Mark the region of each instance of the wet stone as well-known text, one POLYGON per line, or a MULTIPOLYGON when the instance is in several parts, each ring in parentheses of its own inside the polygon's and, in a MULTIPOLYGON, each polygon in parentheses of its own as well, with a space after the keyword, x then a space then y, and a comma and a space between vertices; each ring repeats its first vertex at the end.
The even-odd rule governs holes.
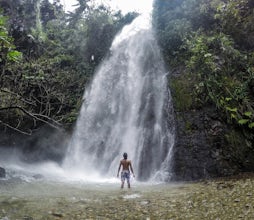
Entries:
POLYGON ((24 220, 33 220, 33 218, 29 216, 25 216, 21 219, 24 220))
POLYGON ((0 178, 5 178, 6 176, 6 172, 4 168, 0 167, 0 178))
POLYGON ((147 201, 141 201, 140 204, 143 205, 147 205, 151 202, 147 201))
POLYGON ((56 217, 63 217, 64 215, 62 213, 54 212, 51 214, 56 217))

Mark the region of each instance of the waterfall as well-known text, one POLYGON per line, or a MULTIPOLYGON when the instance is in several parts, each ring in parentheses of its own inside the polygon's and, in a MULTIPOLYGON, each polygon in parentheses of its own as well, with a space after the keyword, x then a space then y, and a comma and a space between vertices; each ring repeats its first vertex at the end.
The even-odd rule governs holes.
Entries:
POLYGON ((42 34, 42 30, 41 15, 41 8, 40 10, 41 4, 41 0, 35 0, 35 4, 34 2, 35 6, 36 20, 36 31, 38 31, 38 37, 40 38, 42 34))
POLYGON ((115 38, 110 49, 109 55, 101 64, 95 74, 94 78, 84 94, 83 100, 84 100, 76 126, 64 163, 64 167, 74 172, 82 172, 88 179, 91 174, 97 174, 104 177, 109 176, 116 176, 119 162, 124 152, 128 152, 128 159, 131 159, 135 173, 138 179, 143 181, 152 180, 168 181, 171 173, 170 167, 171 156, 174 143, 174 129, 173 111, 170 93, 167 88, 167 76, 162 58, 152 28, 150 16, 141 15, 137 18, 129 25, 125 26, 121 32, 115 38))

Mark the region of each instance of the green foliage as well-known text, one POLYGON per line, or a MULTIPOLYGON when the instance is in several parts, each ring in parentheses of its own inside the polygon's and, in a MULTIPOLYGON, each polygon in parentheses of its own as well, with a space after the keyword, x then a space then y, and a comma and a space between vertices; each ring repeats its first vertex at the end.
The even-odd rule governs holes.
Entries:
MULTIPOLYGON (((154 25, 158 39, 168 67, 172 69, 172 74, 170 78, 170 85, 176 111, 184 112, 193 109, 204 108, 212 105, 217 107, 220 116, 232 131, 226 135, 226 139, 233 150, 239 149, 240 146, 248 146, 253 147, 254 139, 253 133, 254 125, 254 5, 252 0, 189 0, 173 1, 155 0, 154 4, 155 6, 153 16, 154 25)), ((236 152, 236 158, 240 153, 236 152)))
POLYGON ((207 35, 199 33, 195 35, 186 41, 186 48, 188 48, 189 58, 186 62, 187 70, 198 75, 198 80, 203 82, 201 86, 195 87, 198 89, 197 93, 203 102, 212 101, 217 107, 225 112, 230 123, 233 120, 240 125, 250 125, 254 120, 253 116, 254 111, 253 106, 252 95, 249 90, 250 84, 249 84, 253 79, 253 73, 248 70, 249 64, 245 54, 235 48, 233 41, 227 36, 221 33, 212 33, 212 35, 207 35))
POLYGON ((7 55, 7 60, 16 62, 20 60, 22 58, 22 54, 19 52, 15 50, 12 50, 8 52, 7 55))
POLYGON ((37 1, 23 1, 11 2, 7 4, 0 2, 0 6, 4 7, 0 15, 0 101, 0 105, 1 123, 28 133, 33 129, 38 127, 42 124, 35 118, 31 117, 32 114, 42 118, 46 121, 56 124, 60 123, 67 127, 71 125, 76 120, 82 101, 83 92, 85 87, 93 76, 94 70, 106 54, 114 36, 124 25, 132 21, 138 15, 132 12, 124 16, 119 12, 113 12, 108 8, 104 6, 97 6, 87 3, 91 0, 79 0, 76 11, 69 13, 65 13, 61 4, 57 1, 51 3, 47 0, 42 0, 40 5, 37 1), (22 52, 23 58, 20 53, 15 48, 22 52), (2 15, 8 15, 8 18, 2 15))
POLYGON ((242 133, 238 131, 232 129, 231 131, 230 131, 225 135, 226 141, 231 151, 231 157, 233 157, 233 159, 237 160, 238 163, 239 159, 239 157, 241 161, 244 161, 245 159, 245 155, 246 147, 250 146, 249 145, 248 141, 242 133))
POLYGON ((13 43, 13 38, 10 36, 9 36, 6 24, 6 19, 8 19, 4 16, 3 15, 1 11, 0 12, 0 63, 4 66, 0 67, 2 68, 10 61, 18 61, 20 60, 22 56, 21 53, 15 50, 15 46, 13 43))
POLYGON ((192 93, 194 85, 191 82, 191 78, 186 74, 184 74, 174 79, 171 79, 170 82, 170 86, 172 89, 172 95, 175 105, 175 107, 174 105, 176 111, 185 111, 190 110, 194 105, 195 107, 195 101, 192 93))
POLYGON ((253 4, 250 0, 229 0, 225 2, 221 1, 213 1, 212 7, 216 10, 215 17, 219 23, 221 30, 225 33, 231 36, 234 40, 241 48, 249 50, 250 49, 254 49, 254 28, 253 19, 254 21, 253 4))

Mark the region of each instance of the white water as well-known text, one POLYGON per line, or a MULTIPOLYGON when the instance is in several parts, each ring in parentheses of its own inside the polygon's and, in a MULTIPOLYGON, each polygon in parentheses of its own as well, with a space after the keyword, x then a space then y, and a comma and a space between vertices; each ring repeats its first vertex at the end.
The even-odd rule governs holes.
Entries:
POLYGON ((1 151, 0 158, 0 165, 7 168, 7 179, 15 177, 27 181, 32 181, 38 178, 39 173, 45 178, 55 181, 74 181, 90 183, 115 183, 119 181, 116 177, 119 162, 122 157, 123 152, 127 152, 132 162, 137 179, 132 178, 132 182, 137 180, 164 181, 170 180, 171 174, 171 164, 172 150, 174 143, 174 129, 173 111, 170 94, 167 90, 167 82, 166 73, 157 43, 153 33, 149 17, 141 16, 131 24, 125 27, 119 35, 113 41, 108 58, 104 60, 98 69, 93 80, 84 95, 84 101, 72 139, 62 167, 51 161, 41 163, 27 164, 19 159, 19 152, 1 151))
POLYGON ((167 88, 167 82, 166 73, 159 49, 151 25, 150 17, 144 15, 135 19, 133 23, 125 27, 119 35, 117 35, 113 42, 108 56, 99 67, 91 84, 84 94, 84 100, 73 136, 63 166, 64 170, 73 178, 77 177, 88 181, 115 177, 117 172, 119 162, 122 157, 123 152, 127 152, 133 164, 134 170, 139 180, 153 180, 166 181, 170 179, 171 171, 170 167, 171 155, 174 142, 174 125, 172 113, 171 98, 167 88))

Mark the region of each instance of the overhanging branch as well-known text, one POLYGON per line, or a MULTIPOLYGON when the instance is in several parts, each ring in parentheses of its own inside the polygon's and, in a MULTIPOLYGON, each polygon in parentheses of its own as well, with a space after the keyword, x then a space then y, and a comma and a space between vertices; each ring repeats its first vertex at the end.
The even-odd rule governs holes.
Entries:
POLYGON ((18 132, 23 134, 31 136, 30 135, 32 134, 31 130, 29 133, 21 130, 12 126, 8 124, 3 122, 3 121, 0 120, 0 124, 2 124, 7 127, 18 132))
MULTIPOLYGON (((32 118, 36 120, 44 123, 56 129, 60 130, 62 129, 62 125, 58 122, 51 118, 47 116, 33 113, 30 112, 20 106, 10 106, 8 107, 0 108, 0 111, 2 111, 14 109, 18 109, 20 110, 27 115, 32 118), (47 121, 48 120, 52 121, 51 122, 47 121), (47 120, 43 120, 46 119, 47 119, 47 120)), ((7 126, 11 128, 13 126, 7 126)))

